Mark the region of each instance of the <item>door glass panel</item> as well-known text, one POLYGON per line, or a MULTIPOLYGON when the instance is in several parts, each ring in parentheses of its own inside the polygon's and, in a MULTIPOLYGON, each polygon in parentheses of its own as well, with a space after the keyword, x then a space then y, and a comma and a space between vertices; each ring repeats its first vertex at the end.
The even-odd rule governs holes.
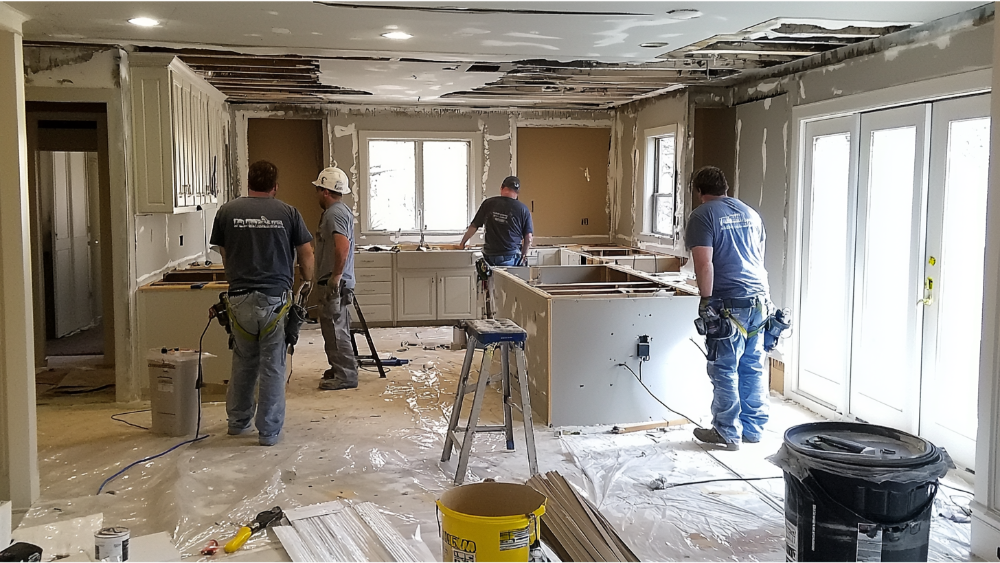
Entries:
POLYGON ((909 367, 914 351, 911 344, 912 327, 908 326, 917 303, 910 302, 912 248, 914 244, 912 228, 916 126, 872 131, 869 160, 866 238, 864 245, 864 299, 860 313, 858 346, 852 390, 901 412, 905 403, 903 390, 916 383, 909 367))
POLYGON ((977 397, 982 320, 984 261, 989 158, 989 117, 949 122, 946 167, 944 217, 942 236, 941 277, 934 291, 939 302, 937 336, 936 373, 947 374, 948 384, 939 386, 933 399, 941 411, 949 414, 936 422, 969 438, 975 439, 977 424, 977 397))
POLYGON ((370 141, 368 146, 370 183, 369 208, 370 226, 371 230, 416 230, 416 186, 415 141, 370 141))
POLYGON ((432 231, 461 231, 469 226, 468 205, 468 181, 469 143, 464 141, 423 141, 423 205, 426 229, 432 231))
POLYGON ((849 282, 849 246, 854 226, 849 218, 851 145, 849 133, 813 137, 809 220, 808 259, 805 290, 802 297, 801 332, 801 369, 808 374, 800 379, 800 390, 835 404, 838 398, 828 396, 829 384, 839 385, 844 381, 847 368, 849 333, 847 312, 851 301, 849 282))

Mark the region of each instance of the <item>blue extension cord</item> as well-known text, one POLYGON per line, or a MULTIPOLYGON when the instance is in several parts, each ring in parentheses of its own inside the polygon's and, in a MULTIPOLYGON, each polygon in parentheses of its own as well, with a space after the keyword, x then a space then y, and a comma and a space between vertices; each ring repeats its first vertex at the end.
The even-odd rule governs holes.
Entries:
POLYGON ((198 364, 198 417, 195 435, 195 438, 179 443, 172 447, 158 454, 141 459, 128 465, 104 481, 99 488, 97 494, 100 495, 105 487, 112 481, 123 474, 131 468, 135 466, 164 456, 182 446, 200 441, 211 436, 209 435, 199 436, 202 417, 201 397, 202 369, 203 340, 208 329, 211 325, 212 319, 210 319, 199 339, 198 364))

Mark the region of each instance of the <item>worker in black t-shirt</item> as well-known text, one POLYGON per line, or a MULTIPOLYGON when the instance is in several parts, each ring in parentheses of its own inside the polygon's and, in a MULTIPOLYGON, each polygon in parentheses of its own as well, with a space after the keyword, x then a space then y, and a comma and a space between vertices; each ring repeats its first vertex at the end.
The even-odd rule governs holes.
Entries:
POLYGON ((501 183, 500 196, 491 197, 483 201, 461 242, 463 248, 480 227, 485 227, 485 243, 483 251, 485 261, 492 266, 516 266, 524 264, 527 251, 531 247, 533 236, 533 226, 530 211, 524 204, 518 201, 520 183, 517 177, 509 176, 501 183))

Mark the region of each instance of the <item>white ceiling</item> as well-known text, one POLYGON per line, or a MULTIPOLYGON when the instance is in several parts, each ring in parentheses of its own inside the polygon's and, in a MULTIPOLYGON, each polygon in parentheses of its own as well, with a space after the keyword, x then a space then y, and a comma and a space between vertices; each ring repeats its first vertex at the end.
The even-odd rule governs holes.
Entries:
POLYGON ((360 4, 305 2, 8 2, 10 6, 30 17, 23 29, 26 41, 130 44, 141 46, 214 49, 259 55, 292 54, 321 59, 320 83, 370 92, 366 102, 428 102, 447 92, 468 91, 497 80, 502 72, 473 73, 452 79, 443 63, 510 62, 541 59, 561 62, 592 61, 656 67, 664 61, 656 57, 717 35, 734 33, 775 18, 821 20, 822 27, 834 29, 850 25, 920 24, 975 7, 984 2, 705 2, 665 2, 605 1, 597 2, 378 2, 360 4), (140 28, 126 22, 137 15, 160 20, 158 27, 140 28), (405 31, 414 37, 403 41, 382 38, 380 34, 393 30, 405 31), (395 60, 363 62, 341 58, 372 57, 395 60), (660 48, 639 47, 644 43, 668 43, 660 48))

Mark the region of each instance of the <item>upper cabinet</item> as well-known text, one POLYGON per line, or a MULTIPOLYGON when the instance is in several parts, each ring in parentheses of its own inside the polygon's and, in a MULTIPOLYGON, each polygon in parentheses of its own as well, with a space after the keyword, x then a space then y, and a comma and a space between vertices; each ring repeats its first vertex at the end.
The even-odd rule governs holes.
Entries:
POLYGON ((220 196, 224 202, 230 189, 229 142, 230 120, 225 96, 172 54, 148 53, 134 53, 130 56, 135 165, 137 189, 137 208, 140 213, 175 213, 191 211, 202 205, 219 203, 220 196))

